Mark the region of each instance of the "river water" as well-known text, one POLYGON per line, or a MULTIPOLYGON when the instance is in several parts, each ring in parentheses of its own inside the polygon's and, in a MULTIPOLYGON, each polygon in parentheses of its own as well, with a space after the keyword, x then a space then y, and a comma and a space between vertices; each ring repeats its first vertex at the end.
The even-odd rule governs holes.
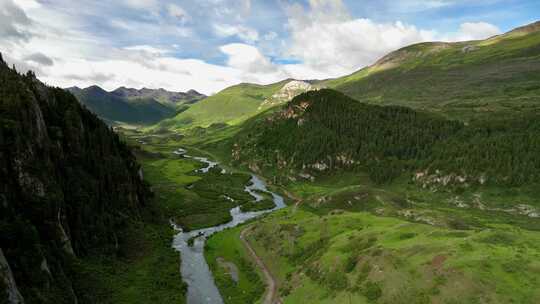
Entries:
MULTIPOLYGON (((181 253, 181 271, 183 279, 188 284, 187 299, 187 304, 222 304, 223 300, 216 285, 212 274, 204 257, 204 248, 206 239, 213 234, 221 231, 225 229, 234 227, 247 221, 262 215, 285 207, 284 201, 283 197, 267 189, 266 184, 257 175, 252 175, 250 182, 245 188, 245 191, 252 195, 256 201, 263 200, 262 196, 256 193, 258 191, 266 192, 272 196, 275 206, 273 209, 255 212, 241 212, 239 206, 229 210, 233 220, 225 224, 193 231, 184 232, 177 228, 179 232, 175 237, 173 243, 173 247, 181 253), (192 246, 188 246, 188 239, 195 238, 192 246)), ((206 164, 208 166, 197 171, 205 173, 219 164, 202 157, 194 157, 186 155, 186 151, 182 149, 173 152, 173 153, 197 160, 206 164)), ((221 173, 225 174, 224 169, 221 173)))

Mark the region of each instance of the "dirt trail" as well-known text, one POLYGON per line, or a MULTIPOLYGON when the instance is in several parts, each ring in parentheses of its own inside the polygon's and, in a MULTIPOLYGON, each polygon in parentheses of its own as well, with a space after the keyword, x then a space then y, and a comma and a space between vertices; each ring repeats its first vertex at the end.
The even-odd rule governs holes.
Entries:
POLYGON ((250 254, 257 264, 263 273, 265 277, 267 288, 267 290, 263 300, 262 304, 280 304, 282 303, 278 296, 277 288, 277 284, 275 279, 259 256, 255 252, 245 237, 246 233, 253 227, 248 227, 241 232, 240 237, 245 246, 248 250, 250 254))
POLYGON ((303 200, 303 199, 300 198, 285 190, 283 190, 285 195, 291 199, 295 201, 294 208, 293 207, 293 212, 296 212, 297 208, 302 204, 303 200))

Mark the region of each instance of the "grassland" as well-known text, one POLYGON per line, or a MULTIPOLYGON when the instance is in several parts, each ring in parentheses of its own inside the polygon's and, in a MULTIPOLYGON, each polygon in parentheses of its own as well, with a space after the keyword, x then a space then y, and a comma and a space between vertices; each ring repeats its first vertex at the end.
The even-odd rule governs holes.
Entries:
POLYGON ((538 102, 540 98, 539 76, 540 58, 540 32, 537 30, 514 32, 486 40, 454 43, 423 43, 403 48, 386 56, 374 65, 344 77, 324 82, 318 85, 336 89, 362 102, 385 105, 401 105, 418 109, 440 113, 449 117, 465 120, 469 120, 506 113, 526 113, 530 111, 538 111, 538 102))
POLYGON ((194 127, 207 127, 216 123, 225 123, 231 125, 235 125, 256 114, 263 110, 262 104, 265 99, 269 97, 281 88, 287 81, 287 80, 268 85, 242 84, 230 87, 193 105, 187 110, 179 114, 175 117, 171 119, 165 120, 159 124, 159 128, 176 129, 184 129, 194 127))
MULTIPOLYGON (((403 178, 386 185, 373 184, 366 173, 341 172, 318 176, 316 180, 274 180, 275 186, 284 188, 298 203, 249 224, 254 226, 246 237, 278 280, 283 303, 452 303, 536 303, 540 297, 535 287, 540 283, 540 266, 537 261, 540 256, 540 227, 538 220, 511 210, 517 203, 540 208, 537 186, 529 186, 505 189, 485 187, 462 189, 443 188, 423 189, 403 178)), ((201 137, 190 135, 179 140, 171 133, 144 139, 150 144, 140 146, 139 155, 145 169, 145 178, 149 180, 164 209, 187 227, 193 229, 218 223, 224 218, 217 209, 207 212, 207 206, 227 204, 208 189, 234 188, 234 184, 208 175, 204 176, 193 172, 200 164, 189 159, 179 158, 170 152, 180 146, 188 146, 195 153, 225 162, 228 170, 233 170, 229 143, 223 140, 239 132, 237 127, 212 130, 208 128, 201 137), (207 205, 198 203, 209 193, 207 205), (200 187, 188 188, 199 183, 200 187)), ((252 303, 262 295, 265 286, 238 236, 247 225, 215 234, 207 241, 206 258, 226 303, 252 303), (232 278, 230 264, 237 269, 238 282, 232 278)), ((124 286, 116 299, 128 298, 129 289, 124 286)), ((272 177, 272 168, 266 168, 259 173, 272 177)), ((238 190, 242 190, 246 180, 238 178, 238 190)), ((227 215, 227 206, 221 214, 227 215)), ((241 173, 247 168, 238 168, 241 173)))
MULTIPOLYGON (((537 185, 514 187, 500 187, 482 186, 459 189, 451 187, 422 188, 403 177, 389 184, 379 185, 372 182, 367 174, 356 172, 340 172, 335 174, 320 175, 316 179, 274 180, 276 186, 284 188, 297 204, 252 224, 254 228, 249 240, 280 282, 280 294, 285 303, 366 303, 535 303, 540 296, 535 287, 540 279, 539 265, 536 261, 540 251, 540 247, 534 245, 540 236, 540 220, 516 210, 516 205, 527 205, 539 211, 540 205, 537 185)), ((235 248, 227 250, 238 253, 245 249, 237 242, 239 230, 215 235, 209 242, 216 253, 221 245, 235 248)), ((224 269, 214 265, 212 270, 230 281, 219 283, 221 291, 228 294, 241 293, 244 287, 232 284, 224 269)), ((229 147, 218 140, 224 132, 210 133, 215 143, 199 145, 231 160, 226 151, 229 147)), ((261 174, 270 177, 275 173, 272 168, 263 168, 261 174)), ((206 258, 210 262, 219 255, 211 254, 206 258)), ((230 304, 243 301, 231 298, 230 304)))
POLYGON ((245 228, 245 224, 231 229, 226 230, 211 237, 207 242, 205 249, 205 257, 214 275, 215 280, 225 302, 225 303, 230 304, 236 303, 240 304, 247 303, 256 303, 261 297, 264 292, 265 288, 260 276, 250 257, 245 250, 244 246, 240 238, 241 231, 245 228), (238 281, 235 281, 229 268, 223 266, 223 263, 231 263, 236 266, 238 275, 238 281), (221 264, 217 261, 220 259, 223 261, 221 264))
POLYGON ((540 298, 540 293, 537 288, 540 278, 540 264, 536 261, 540 255, 539 234, 507 225, 494 225, 488 229, 472 230, 457 230, 410 222, 394 218, 377 216, 362 212, 337 212, 322 216, 315 214, 309 210, 290 208, 277 212, 257 223, 249 239, 268 264, 273 265, 274 273, 280 280, 280 293, 285 303, 300 303, 308 300, 313 303, 536 303, 540 298))

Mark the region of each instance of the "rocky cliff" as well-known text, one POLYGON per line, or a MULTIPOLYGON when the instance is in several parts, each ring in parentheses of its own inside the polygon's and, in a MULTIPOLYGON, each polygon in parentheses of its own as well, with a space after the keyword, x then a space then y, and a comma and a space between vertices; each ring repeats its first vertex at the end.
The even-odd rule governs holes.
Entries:
POLYGON ((33 73, 21 75, 6 65, 0 57, 0 274, 0 300, 4 303, 77 303, 84 293, 77 289, 77 260, 93 252, 115 254, 118 243, 117 232, 133 218, 137 218, 144 207, 149 189, 140 178, 140 167, 128 147, 98 118, 80 105, 72 94, 58 88, 51 88, 38 81, 33 73))

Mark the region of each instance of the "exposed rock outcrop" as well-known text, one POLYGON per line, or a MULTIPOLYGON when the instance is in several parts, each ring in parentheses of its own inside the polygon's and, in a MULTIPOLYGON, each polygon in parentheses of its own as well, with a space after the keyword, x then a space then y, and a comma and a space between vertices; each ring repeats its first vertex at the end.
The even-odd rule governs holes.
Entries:
POLYGON ((5 293, 7 296, 7 304, 23 304, 24 300, 22 296, 17 287, 16 283, 9 265, 7 261, 1 248, 0 249, 0 278, 3 286, 1 287, 5 289, 5 293))
POLYGON ((308 82, 296 80, 292 80, 284 85, 281 89, 263 102, 260 107, 262 108, 284 103, 290 101, 295 97, 303 93, 314 89, 312 85, 308 82))

